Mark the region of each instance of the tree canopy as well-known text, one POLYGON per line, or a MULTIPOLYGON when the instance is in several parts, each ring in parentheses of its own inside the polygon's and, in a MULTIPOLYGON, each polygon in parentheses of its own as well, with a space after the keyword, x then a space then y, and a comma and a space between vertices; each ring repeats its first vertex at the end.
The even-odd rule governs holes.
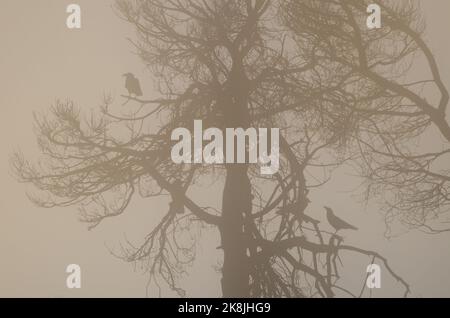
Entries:
POLYGON ((450 152, 450 127, 446 116, 449 94, 440 76, 438 64, 423 38, 424 26, 418 5, 411 1, 313 0, 268 1, 264 0, 146 0, 117 0, 115 8, 121 18, 135 27, 136 37, 132 44, 150 73, 157 95, 152 100, 122 95, 123 104, 131 107, 117 112, 113 97, 105 97, 102 108, 83 116, 72 101, 60 101, 46 114, 36 115, 37 139, 43 158, 35 164, 17 152, 12 159, 13 167, 20 181, 33 184, 38 191, 29 195, 35 203, 45 207, 79 205, 83 219, 92 229, 103 220, 125 213, 134 197, 150 198, 169 193, 172 199, 166 213, 137 248, 131 246, 122 252, 127 261, 143 261, 155 284, 164 281, 172 289, 184 295, 178 283, 186 265, 192 264, 199 238, 188 244, 177 238, 202 224, 220 229, 224 257, 222 288, 224 296, 287 297, 332 296, 341 293, 357 297, 365 292, 347 290, 345 277, 340 277, 341 254, 350 257, 348 252, 366 256, 370 262, 381 261, 393 278, 409 293, 410 287, 391 267, 381 254, 345 244, 341 237, 326 230, 308 209, 310 190, 324 186, 332 177, 334 169, 347 165, 359 173, 366 185, 366 198, 380 197, 389 219, 397 218, 409 226, 433 232, 447 231, 430 223, 449 212, 449 170, 442 163, 450 152), (260 175, 258 165, 239 165, 175 164, 171 159, 171 132, 178 127, 193 129, 194 120, 203 120, 204 127, 280 127, 280 171, 272 177, 260 175), (216 206, 202 207, 195 200, 205 179, 224 184, 216 206), (367 5, 377 2, 383 10, 383 28, 374 30, 366 28, 367 5), (418 142, 430 133, 441 138, 436 150, 425 150, 418 142), (307 171, 323 171, 323 178, 311 178, 307 171), (418 63, 427 66, 428 73, 415 70, 418 63))

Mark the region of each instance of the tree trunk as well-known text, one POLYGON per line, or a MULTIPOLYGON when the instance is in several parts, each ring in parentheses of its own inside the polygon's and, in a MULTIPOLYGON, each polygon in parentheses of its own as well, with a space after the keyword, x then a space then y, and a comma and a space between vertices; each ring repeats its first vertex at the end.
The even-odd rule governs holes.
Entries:
POLYGON ((249 297, 249 270, 246 239, 245 235, 244 222, 245 215, 251 211, 251 190, 250 181, 247 174, 247 165, 236 165, 227 168, 227 176, 223 194, 222 219, 220 230, 224 255, 224 260, 222 274, 222 291, 224 297, 249 297))
MULTIPOLYGON (((220 231, 224 256, 224 262, 222 272, 222 285, 223 297, 249 297, 250 268, 247 254, 248 242, 246 238, 244 223, 245 217, 251 213, 252 205, 251 183, 247 173, 248 169, 248 164, 228 164, 226 168, 227 174, 223 193, 222 210, 222 222, 220 226, 220 231)), ((234 64, 229 76, 227 83, 220 99, 221 111, 223 112, 225 128, 248 128, 250 124, 250 116, 248 108, 248 80, 244 72, 244 67, 238 59, 234 59, 234 64)), ((235 144, 235 157, 238 151, 248 151, 245 149, 237 149, 235 144)))

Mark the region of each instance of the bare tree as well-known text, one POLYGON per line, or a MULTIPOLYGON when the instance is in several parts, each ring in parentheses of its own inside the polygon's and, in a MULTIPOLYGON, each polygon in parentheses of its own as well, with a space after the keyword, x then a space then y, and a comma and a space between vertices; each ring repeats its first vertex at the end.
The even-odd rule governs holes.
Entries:
POLYGON ((365 27, 367 1, 354 0, 238 1, 166 0, 133 1, 119 0, 115 6, 121 17, 135 27, 137 36, 133 44, 142 60, 150 70, 160 97, 150 100, 122 96, 127 106, 134 104, 136 108, 118 113, 111 98, 105 98, 101 112, 95 111, 84 121, 72 102, 57 102, 50 115, 36 116, 38 143, 45 159, 35 165, 18 153, 13 156, 12 164, 21 181, 33 183, 39 191, 30 198, 43 207, 79 205, 84 220, 95 228, 103 219, 123 214, 136 195, 147 198, 168 194, 173 198, 167 212, 138 247, 131 245, 123 250, 123 257, 130 262, 142 261, 157 287, 162 279, 173 290, 184 296, 178 282, 187 265, 193 262, 198 239, 194 230, 206 225, 219 230, 223 252, 222 289, 224 297, 331 297, 341 292, 358 298, 364 294, 365 281, 360 291, 350 291, 340 276, 341 257, 354 253, 368 258, 369 262, 381 261, 394 279, 404 286, 406 296, 410 291, 409 285, 391 269, 386 259, 375 252, 344 244, 342 237, 326 231, 317 220, 305 213, 309 205, 308 191, 322 186, 332 177, 332 170, 348 163, 359 166, 369 185, 368 193, 390 191, 392 197, 386 196, 393 210, 412 216, 407 220, 417 226, 419 213, 436 213, 447 201, 447 174, 432 170, 432 162, 446 155, 449 151, 416 155, 410 148, 411 141, 422 136, 427 128, 436 128, 449 141, 450 131, 444 115, 448 100, 448 94, 439 76, 436 62, 421 36, 422 29, 416 5, 408 1, 378 1, 382 7, 385 26, 380 30, 368 31, 365 27), (205 127, 231 128, 280 127, 282 132, 280 148, 282 156, 279 172, 272 177, 261 176, 255 166, 244 164, 205 165, 176 165, 171 159, 171 132, 178 127, 192 128, 195 119, 202 119, 205 127), (201 188, 203 179, 223 185, 222 206, 202 207, 194 198, 201 188), (422 54, 429 64, 432 79, 404 82, 416 54, 422 54), (425 99, 419 88, 433 84, 442 96, 436 107, 425 99), (311 178, 307 171, 323 171, 323 179, 311 178), (193 236, 187 243, 179 238, 187 232, 193 236))

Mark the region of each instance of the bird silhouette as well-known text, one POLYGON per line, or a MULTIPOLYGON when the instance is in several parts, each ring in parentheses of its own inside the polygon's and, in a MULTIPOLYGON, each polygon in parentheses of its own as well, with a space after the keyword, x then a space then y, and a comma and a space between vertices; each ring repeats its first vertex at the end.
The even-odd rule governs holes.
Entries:
POLYGON ((126 77, 125 86, 126 90, 127 89, 130 96, 134 95, 137 96, 142 96, 142 92, 140 84, 138 79, 131 73, 126 73, 122 75, 125 77, 126 77))
POLYGON ((335 215, 332 209, 328 207, 324 207, 326 211, 326 213, 327 219, 329 223, 336 231, 337 232, 340 230, 350 229, 352 230, 356 230, 358 229, 354 226, 346 222, 335 215))

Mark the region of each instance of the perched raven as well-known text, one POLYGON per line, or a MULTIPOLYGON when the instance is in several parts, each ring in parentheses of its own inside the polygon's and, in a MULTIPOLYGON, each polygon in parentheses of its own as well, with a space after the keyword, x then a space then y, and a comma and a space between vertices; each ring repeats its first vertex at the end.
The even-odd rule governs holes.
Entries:
POLYGON ((332 209, 328 207, 324 207, 327 213, 327 219, 330 224, 336 231, 349 229, 353 230, 357 230, 358 229, 354 226, 346 222, 335 215, 332 209))
POLYGON ((137 96, 142 96, 142 92, 139 81, 132 73, 127 73, 122 75, 126 77, 125 85, 126 89, 127 89, 130 96, 134 95, 137 96))

